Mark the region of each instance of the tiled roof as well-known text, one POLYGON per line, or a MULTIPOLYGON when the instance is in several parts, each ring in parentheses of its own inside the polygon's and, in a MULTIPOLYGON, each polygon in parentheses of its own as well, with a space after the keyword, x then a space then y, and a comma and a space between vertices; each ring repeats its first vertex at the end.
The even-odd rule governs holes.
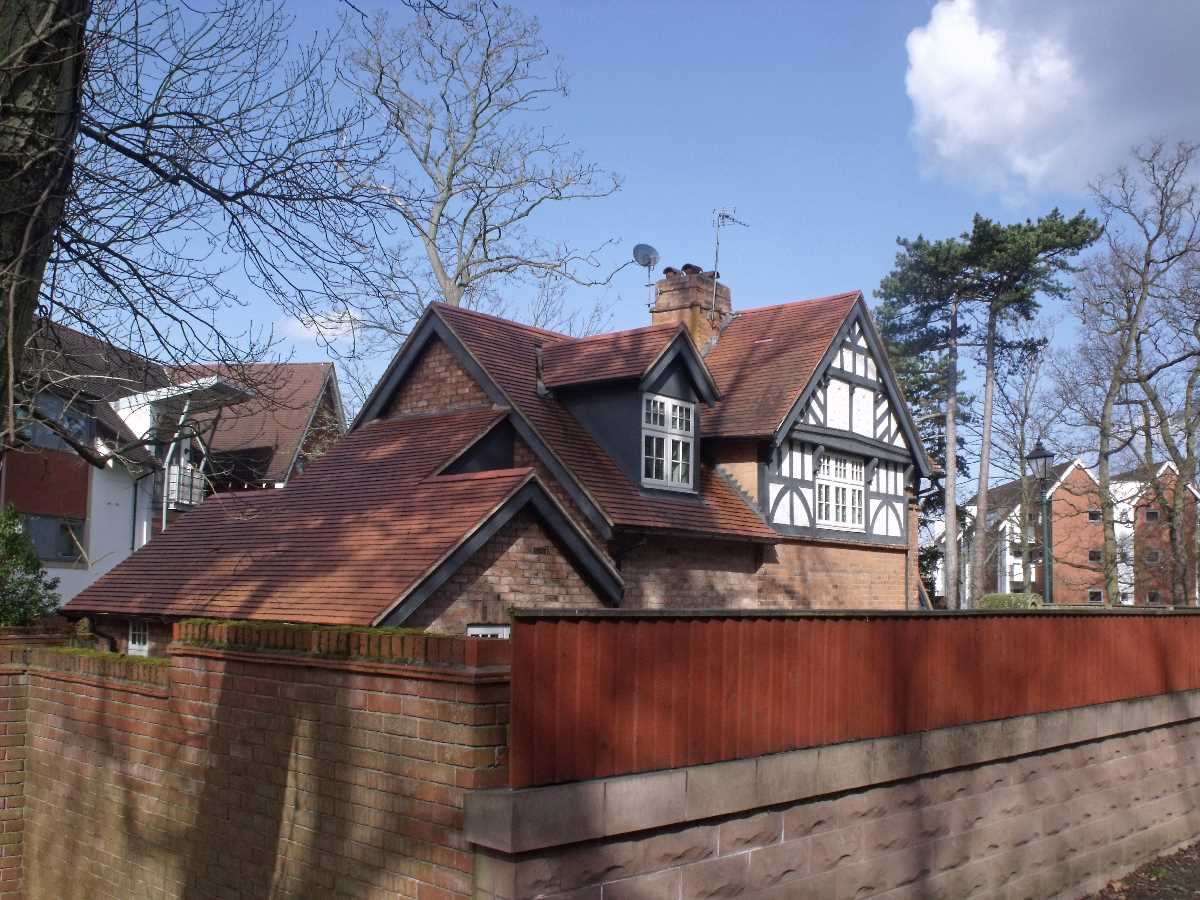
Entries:
POLYGON ((663 529, 769 540, 778 537, 721 476, 705 464, 700 467, 699 495, 671 498, 644 494, 632 483, 560 401, 551 396, 542 396, 537 392, 535 373, 535 339, 564 339, 560 335, 469 310, 437 304, 435 310, 556 455, 615 524, 628 527, 663 529))
POLYGON ((809 300, 740 311, 723 327, 715 347, 704 357, 722 395, 717 405, 701 412, 702 434, 726 436, 768 436, 774 434, 809 381, 835 335, 862 293, 856 291, 809 300))
MULTIPOLYGON (((252 399, 221 410, 215 433, 211 436, 209 447, 215 453, 251 453, 255 455, 259 477, 264 481, 285 481, 333 370, 332 363, 266 363, 243 367, 241 378, 250 382, 247 386, 255 395, 252 399)), ((208 414, 202 421, 210 422, 214 416, 208 414)), ((229 374, 217 370, 214 374, 229 374)))
POLYGON ((546 345, 543 354, 543 380, 547 386, 554 387, 640 377, 645 374, 678 333, 685 330, 681 323, 669 323, 573 339, 560 340, 546 345))
MULTIPOLYGON (((991 487, 988 492, 989 508, 996 513, 1003 513, 1015 508, 1021 501, 1022 492, 1020 478, 991 487)), ((1051 484, 1057 481, 1073 463, 1073 460, 1067 460, 1051 467, 1049 474, 1049 480, 1051 484)), ((1030 477, 1034 496, 1040 498, 1040 488, 1036 478, 1030 477)), ((977 505, 978 495, 973 495, 967 505, 977 505)))
POLYGON ((443 462, 495 424, 505 414, 491 409, 373 421, 358 428, 282 490, 234 493, 212 497, 74 598, 65 608, 72 613, 136 613, 140 615, 205 616, 356 625, 371 625, 505 501, 534 476, 529 468, 493 471, 464 476, 432 476, 443 462))

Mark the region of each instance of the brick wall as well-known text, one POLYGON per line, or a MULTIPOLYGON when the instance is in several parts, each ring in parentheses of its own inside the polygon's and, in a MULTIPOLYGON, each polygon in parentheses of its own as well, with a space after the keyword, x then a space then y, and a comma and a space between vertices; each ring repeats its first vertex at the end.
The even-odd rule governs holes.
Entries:
POLYGON ((753 502, 758 502, 758 478, 759 474, 758 443, 754 441, 741 440, 706 441, 714 447, 705 446, 705 453, 712 453, 715 461, 725 473, 735 481, 745 494, 752 498, 753 502))
POLYGON ((29 650, 27 677, 29 761, 25 792, 25 896, 33 900, 190 897, 410 897, 429 900, 467 897, 472 892, 473 860, 461 831, 463 798, 468 790, 502 784, 506 776, 507 669, 484 665, 503 661, 505 642, 338 630, 197 625, 195 646, 173 646, 169 661, 157 664, 29 650))
POLYGON ((623 605, 632 608, 794 608, 905 609, 905 579, 906 551, 902 548, 886 548, 811 542, 784 542, 766 546, 716 540, 650 537, 621 554, 620 569, 627 587, 623 605))
POLYGON ((503 527, 444 585, 429 598, 406 624, 411 627, 426 628, 445 633, 464 633, 467 625, 473 623, 509 623, 509 607, 603 607, 596 594, 551 539, 533 514, 527 511, 519 514, 503 527))
POLYGON ((1157 486, 1151 484, 1147 489, 1144 498, 1135 508, 1134 537, 1134 600, 1137 605, 1150 605, 1150 591, 1157 591, 1159 604, 1173 603, 1174 580, 1176 565, 1184 568, 1185 593, 1189 603, 1194 602, 1196 570, 1196 501, 1190 493, 1185 496, 1183 520, 1180 525, 1181 543, 1186 550, 1184 558, 1178 559, 1171 547, 1169 508, 1173 499, 1176 481, 1172 474, 1166 473, 1157 486), (1159 509, 1159 521, 1147 522, 1144 514, 1147 509, 1159 509), (1158 563, 1148 563, 1147 551, 1158 550, 1158 563))
MULTIPOLYGON (((821 900, 844 898, 1081 897, 1099 889, 1111 878, 1196 837, 1200 828, 1200 726, 1194 721, 1007 760, 721 817, 695 819, 673 827, 521 854, 480 853, 481 897, 573 900, 577 898, 691 900, 743 896, 821 900)), ((658 786, 644 784, 642 808, 662 806, 658 786)))
POLYGON ((424 413, 441 412, 490 406, 491 402, 481 387, 459 363, 444 342, 433 337, 421 353, 396 393, 386 413, 387 417, 424 413))
POLYGON ((0 772, 4 773, 0 787, 0 897, 22 897, 22 860, 24 837, 24 782, 28 750, 26 717, 27 695, 27 675, 20 669, 11 665, 12 651, 0 651, 0 772))

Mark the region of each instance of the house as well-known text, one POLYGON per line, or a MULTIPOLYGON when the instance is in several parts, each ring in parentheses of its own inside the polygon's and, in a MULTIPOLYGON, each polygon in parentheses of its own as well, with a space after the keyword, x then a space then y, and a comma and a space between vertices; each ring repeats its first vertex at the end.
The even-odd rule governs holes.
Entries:
MULTIPOLYGON (((1166 507, 1177 482, 1171 464, 1145 466, 1112 476, 1119 597, 1106 597, 1103 518, 1100 488, 1095 476, 1078 458, 1051 467, 1047 492, 1050 506, 1051 573, 1052 591, 1047 595, 1043 556, 1042 487, 1033 476, 997 485, 989 490, 989 520, 986 527, 987 559, 984 581, 986 592, 1013 593, 1032 591, 1056 605, 1091 604, 1157 605, 1170 603, 1175 559, 1171 552, 1166 507)), ((1186 569, 1187 596, 1194 602, 1196 589, 1196 490, 1189 485, 1183 539, 1190 558, 1177 562, 1186 569)), ((970 545, 964 545, 961 554, 964 565, 964 583, 969 583, 970 545)), ((974 499, 965 508, 973 520, 974 499)))
POLYGON ((49 574, 58 578, 61 598, 69 600, 218 488, 232 487, 227 478, 215 482, 213 476, 234 470, 233 462, 248 454, 262 463, 257 484, 283 483, 324 436, 319 425, 342 422, 333 367, 287 364, 271 367, 271 384, 280 390, 280 403, 269 402, 252 387, 217 369, 177 372, 64 326, 44 322, 28 354, 27 369, 41 381, 34 402, 38 414, 59 424, 58 432, 31 415, 22 430, 26 445, 0 458, 0 503, 15 505, 49 574), (99 467, 83 459, 83 452, 107 463, 99 467))
POLYGON ((66 611, 89 616, 121 646, 131 619, 162 635, 171 618, 197 615, 368 626, 407 626, 462 633, 503 631, 511 606, 674 608, 916 608, 914 496, 932 472, 860 292, 733 312, 729 288, 689 265, 664 271, 648 326, 578 339, 440 303, 428 308, 363 406, 347 437, 281 492, 219 495, 75 599, 66 611))
POLYGON ((345 419, 335 368, 331 363, 267 363, 242 366, 236 373, 217 366, 212 372, 253 386, 254 395, 241 403, 196 417, 198 431, 207 435, 208 470, 207 479, 211 492, 281 487, 341 438, 345 431, 345 419))

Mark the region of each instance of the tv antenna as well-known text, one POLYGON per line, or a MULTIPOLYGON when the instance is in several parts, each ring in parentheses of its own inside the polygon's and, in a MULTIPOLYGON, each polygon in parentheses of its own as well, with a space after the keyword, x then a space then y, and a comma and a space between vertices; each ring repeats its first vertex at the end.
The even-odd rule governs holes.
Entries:
POLYGON ((713 289, 709 315, 711 321, 715 321, 716 315, 717 281, 719 277, 719 260, 720 234, 721 228, 733 225, 749 228, 748 224, 736 218, 736 209, 731 207, 722 207, 713 210, 714 240, 713 289))
POLYGON ((649 306, 653 306, 654 301, 652 268, 659 262, 659 253, 652 245, 641 243, 634 245, 632 253, 633 259, 637 265, 647 269, 647 287, 649 291, 649 306))

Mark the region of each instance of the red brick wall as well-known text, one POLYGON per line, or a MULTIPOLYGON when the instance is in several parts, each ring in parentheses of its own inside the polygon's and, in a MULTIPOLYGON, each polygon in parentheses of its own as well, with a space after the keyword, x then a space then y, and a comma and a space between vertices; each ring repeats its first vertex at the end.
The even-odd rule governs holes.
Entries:
POLYGON ((1169 507, 1173 501, 1177 480, 1173 474, 1166 473, 1157 485, 1148 486, 1141 501, 1135 506, 1134 541, 1134 562, 1135 604, 1150 605, 1149 593, 1157 590, 1160 604, 1167 605, 1173 603, 1173 588, 1176 566, 1183 566, 1188 602, 1194 604, 1196 569, 1196 501, 1189 491, 1185 498, 1183 520, 1180 525, 1182 546, 1186 549, 1185 557, 1178 560, 1171 547, 1169 507), (1159 521, 1147 522, 1144 515, 1147 509, 1159 509, 1159 521), (1159 562, 1153 565, 1146 560, 1149 550, 1158 550, 1159 562))
MULTIPOLYGON (((24 836, 24 782, 28 751, 26 718, 27 698, 27 675, 18 668, 0 664, 0 769, 4 775, 0 787, 0 897, 22 897, 22 859, 24 836)), ((5 651, 0 662, 8 663, 12 655, 11 651, 5 651)))
MULTIPOLYGON (((396 663, 195 647, 176 649, 166 666, 91 659, 49 650, 32 651, 28 677, 30 761, 25 788, 25 896, 31 900, 87 900, 183 897, 411 897, 433 900, 468 897, 472 891, 473 860, 461 830, 464 791, 503 784, 506 778, 507 672, 466 668, 462 648, 480 641, 429 640, 427 659, 396 663)), ((298 641, 299 629, 281 629, 280 641, 298 641)))
POLYGON ((634 608, 742 608, 905 609, 905 568, 907 555, 904 549, 806 542, 783 542, 767 546, 699 539, 649 537, 623 553, 619 566, 627 587, 623 606, 634 608))
POLYGON ((532 513, 522 512, 503 527, 444 585, 429 598, 405 625, 410 627, 427 628, 436 632, 462 634, 471 623, 509 623, 509 607, 603 607, 602 602, 552 540, 532 513))
MULTIPOLYGON (((1103 550, 1103 523, 1089 521, 1088 511, 1101 507, 1098 486, 1082 468, 1075 468, 1051 498, 1051 514, 1053 553, 1053 602, 1056 606, 1088 603, 1088 589, 1104 587, 1104 562, 1089 562, 1089 550, 1103 550)), ((1044 567, 1035 560, 1034 592, 1045 596, 1044 567)), ((1037 548, 1042 546, 1041 505, 1040 498, 1037 503, 1039 522, 1034 528, 1037 548)), ((1116 603, 1118 598, 1107 598, 1116 603)))
MULTIPOLYGON (((91 629, 102 641, 100 649, 124 654, 128 652, 129 618, 103 615, 91 618, 91 629)), ((167 621, 153 619, 148 622, 149 644, 149 656, 165 656, 172 636, 172 624, 167 621)))
POLYGON ((390 417, 420 413, 440 412, 490 406, 491 402, 481 387, 460 364, 441 339, 432 338, 422 352, 391 401, 386 416, 390 417))

